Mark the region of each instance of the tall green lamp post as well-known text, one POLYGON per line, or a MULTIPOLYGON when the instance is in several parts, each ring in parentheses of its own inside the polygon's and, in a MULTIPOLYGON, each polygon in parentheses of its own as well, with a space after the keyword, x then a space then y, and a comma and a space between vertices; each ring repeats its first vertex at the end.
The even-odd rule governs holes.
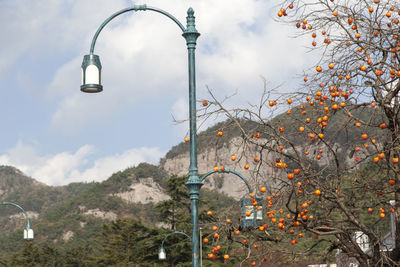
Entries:
POLYGON ((198 204, 200 188, 203 184, 199 178, 197 162, 196 105, 195 58, 196 41, 200 34, 196 31, 194 12, 190 7, 187 12, 187 26, 186 28, 172 15, 160 9, 143 5, 135 5, 135 6, 121 10, 113 14, 102 23, 93 37, 90 49, 90 54, 84 56, 82 67, 82 78, 81 91, 88 93, 95 93, 100 92, 104 89, 101 83, 101 65, 99 56, 94 54, 94 49, 97 38, 104 27, 114 18, 124 13, 131 11, 153 11, 166 16, 176 23, 182 31, 182 35, 186 41, 188 52, 189 93, 189 112, 190 134, 190 162, 189 177, 186 186, 188 187, 191 201, 192 243, 192 267, 199 267, 199 237, 198 214, 198 204))

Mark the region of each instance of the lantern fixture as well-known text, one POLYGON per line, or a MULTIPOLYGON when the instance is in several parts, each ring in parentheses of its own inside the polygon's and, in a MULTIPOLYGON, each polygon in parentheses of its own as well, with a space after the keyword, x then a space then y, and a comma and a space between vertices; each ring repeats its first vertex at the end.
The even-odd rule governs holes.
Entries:
POLYGON ((162 246, 159 251, 158 258, 159 256, 159 260, 166 260, 166 253, 164 248, 162 246))
POLYGON ((24 240, 33 240, 34 238, 34 232, 32 228, 29 224, 27 224, 24 229, 24 240))
POLYGON ((101 68, 102 68, 99 57, 98 55, 90 54, 89 55, 85 55, 81 66, 82 76, 81 87, 81 91, 88 93, 95 93, 100 92, 103 90, 103 86, 101 84, 101 68))
POLYGON ((254 206, 253 205, 252 198, 245 196, 247 197, 243 197, 240 201, 241 211, 241 215, 240 224, 242 229, 251 228, 260 226, 264 224, 264 216, 263 209, 264 209, 261 197, 257 197, 253 198, 257 201, 259 207, 261 207, 262 208, 258 209, 254 206), (248 212, 250 212, 250 216, 245 215, 248 212))

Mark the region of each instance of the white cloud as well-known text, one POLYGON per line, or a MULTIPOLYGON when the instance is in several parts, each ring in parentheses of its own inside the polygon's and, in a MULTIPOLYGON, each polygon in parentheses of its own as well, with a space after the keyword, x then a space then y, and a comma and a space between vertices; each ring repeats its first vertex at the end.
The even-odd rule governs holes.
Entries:
MULTIPOLYGON (((177 123, 177 127, 174 127, 174 131, 176 136, 181 136, 181 137, 185 136, 189 137, 189 111, 188 100, 185 98, 181 97, 173 104, 172 109, 172 115, 176 121, 177 123)), ((182 141, 184 140, 179 140, 182 141)))
POLYGON ((0 155, 0 165, 12 165, 39 181, 49 185, 65 185, 72 182, 89 181, 101 181, 107 179, 113 173, 138 164, 142 162, 148 162, 154 164, 158 164, 159 160, 166 153, 160 152, 158 148, 148 148, 144 147, 131 149, 119 154, 96 159, 92 164, 90 158, 94 154, 95 148, 89 145, 84 145, 74 152, 63 152, 53 155, 46 155, 42 156, 37 154, 35 147, 23 144, 20 140, 16 146, 8 150, 6 154, 0 155))
MULTIPOLYGON (((55 155, 48 155, 42 158, 42 161, 40 165, 35 165, 30 167, 28 174, 33 177, 37 177, 38 180, 47 184, 54 185, 62 185, 67 184, 73 181, 70 176, 73 171, 84 165, 88 162, 87 158, 94 150, 92 146, 85 145, 80 148, 74 153, 63 152, 55 155)), ((77 181, 82 181, 86 180, 85 177, 78 177, 81 178, 77 181)))
MULTIPOLYGON (((187 97, 188 93, 187 50, 179 28, 166 17, 151 11, 124 14, 106 26, 97 41, 95 53, 99 55, 103 66, 102 77, 104 91, 99 94, 84 94, 79 91, 81 71, 80 67, 83 56, 88 53, 92 37, 101 23, 114 12, 131 5, 132 1, 120 0, 115 1, 101 0, 71 0, 66 1, 52 0, 35 1, 15 0, 11 1, 0 1, 0 35, 5 36, 0 45, 0 81, 10 82, 5 87, 6 99, 17 99, 18 108, 11 109, 17 114, 29 114, 29 123, 13 119, 26 126, 22 139, 41 139, 37 145, 27 145, 19 142, 10 150, 0 152, 0 163, 14 165, 26 173, 48 184, 63 184, 80 180, 99 180, 107 178, 111 173, 144 161, 156 163, 163 154, 158 148, 150 148, 153 144, 143 144, 143 148, 130 149, 97 159, 95 155, 102 146, 101 140, 94 146, 88 145, 72 148, 67 152, 38 152, 45 138, 59 139, 51 143, 56 145, 67 135, 72 136, 69 142, 74 143, 88 128, 92 132, 101 131, 105 136, 122 124, 112 122, 139 115, 145 120, 168 110, 179 119, 188 119, 187 97), (151 111, 143 112, 143 105, 151 107, 151 111), (43 109, 30 103, 43 103, 43 109), (21 91, 29 88, 30 94, 21 91), (14 77, 24 77, 19 82, 14 77), (34 123, 37 128, 29 127, 34 123)), ((292 89, 294 82, 287 82, 311 60, 302 48, 306 38, 294 39, 287 38, 295 30, 277 23, 270 17, 271 1, 249 0, 148 0, 140 2, 168 11, 186 26, 186 11, 191 5, 195 11, 197 29, 200 33, 196 53, 197 99, 208 99, 207 84, 219 99, 231 94, 238 88, 238 96, 230 101, 231 105, 245 105, 259 97, 264 86, 258 75, 262 75, 274 85, 286 82, 281 90, 292 89)), ((125 123, 134 140, 141 140, 136 131, 137 123, 125 123)), ((178 136, 184 136, 188 129, 188 121, 174 128, 178 136)), ((165 131, 155 122, 145 131, 160 132, 165 131)), ((18 138, 21 129, 16 127, 11 131, 18 138)), ((202 131, 215 121, 209 120, 201 127, 202 131)), ((6 142, 13 144, 17 140, 9 137, 6 142)))
POLYGON ((188 100, 185 98, 181 97, 173 104, 172 109, 172 113, 174 118, 179 121, 184 120, 188 120, 189 116, 189 112, 188 111, 189 107, 188 104, 188 100))
MULTIPOLYGON (((187 94, 187 50, 179 28, 165 17, 150 11, 144 12, 128 13, 110 22, 99 36, 94 52, 99 55, 103 65, 102 78, 105 91, 94 101, 92 96, 85 98, 78 96, 81 57, 87 53, 85 48, 77 58, 60 67, 47 90, 60 99, 53 117, 53 125, 63 130, 78 133, 96 121, 96 114, 92 111, 98 111, 111 120, 120 114, 123 107, 133 108, 138 101, 151 101, 151 97, 164 94, 179 99, 182 94, 187 94), (77 120, 82 127, 76 127, 77 120)), ((263 88, 259 75, 264 75, 268 80, 279 84, 293 76, 308 60, 300 48, 303 39, 289 39, 288 35, 293 33, 292 29, 279 24, 269 17, 270 4, 265 1, 218 0, 190 1, 177 0, 171 1, 151 0, 146 3, 166 10, 175 16, 185 25, 187 7, 193 6, 196 18, 196 26, 201 34, 198 40, 196 60, 198 97, 208 98, 204 85, 210 86, 221 97, 229 95, 237 88, 240 98, 235 104, 256 100, 263 88)), ((97 26, 92 29, 85 27, 86 35, 80 43, 86 42, 86 48, 90 46, 90 40, 97 26)), ((89 16, 90 25, 96 24, 89 16)))
POLYGON ((84 43, 90 42, 87 38, 89 31, 94 32, 96 27, 109 15, 110 11, 125 7, 126 1, 120 0, 111 1, 105 0, 98 0, 95 5, 92 0, 82 0, 60 1, 56 0, 38 1, 14 0, 12 1, 0 1, 0 34, 8 38, 2 38, 0 53, 0 79, 6 77, 5 75, 21 58, 34 57, 39 54, 42 49, 46 51, 47 55, 40 55, 54 57, 62 51, 71 50, 83 47, 84 43))
POLYGON ((136 149, 131 149, 120 154, 113 155, 98 159, 94 162, 93 166, 81 172, 76 170, 70 173, 69 178, 70 181, 80 181, 83 176, 86 181, 100 181, 110 177, 112 173, 125 169, 125 168, 134 166, 142 162, 148 162, 154 164, 158 164, 160 159, 165 153, 161 152, 158 148, 152 148, 143 147, 136 149))
POLYGON ((64 134, 71 135, 82 132, 87 127, 89 122, 93 123, 108 119, 113 113, 120 110, 123 106, 121 102, 123 99, 119 101, 113 97, 113 101, 109 101, 109 97, 100 97, 103 95, 97 94, 85 94, 78 91, 70 95, 62 100, 57 111, 53 114, 52 119, 53 126, 61 129, 64 134))
POLYGON ((80 68, 79 68, 83 58, 79 58, 77 57, 71 61, 66 63, 57 70, 52 81, 46 89, 46 96, 50 99, 54 97, 63 97, 70 96, 71 94, 79 92, 81 81, 80 68))

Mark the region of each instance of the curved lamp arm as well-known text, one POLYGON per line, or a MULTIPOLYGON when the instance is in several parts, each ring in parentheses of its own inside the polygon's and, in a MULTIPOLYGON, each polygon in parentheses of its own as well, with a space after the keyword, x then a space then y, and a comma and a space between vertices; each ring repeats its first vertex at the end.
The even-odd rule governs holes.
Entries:
MULTIPOLYGON (((95 93, 103 91, 103 87, 101 84, 101 69, 102 67, 100 61, 99 56, 94 54, 94 48, 98 37, 100 33, 107 24, 116 17, 127 12, 132 11, 144 11, 148 10, 156 12, 166 16, 176 23, 183 33, 182 36, 186 39, 188 47, 193 48, 193 50, 196 43, 196 38, 200 35, 195 28, 194 21, 194 12, 192 8, 189 8, 187 20, 188 24, 186 28, 173 16, 169 13, 163 10, 153 7, 149 7, 145 5, 135 5, 135 6, 128 8, 123 9, 113 14, 104 21, 97 30, 92 40, 90 48, 90 53, 84 56, 84 59, 82 63, 82 72, 81 91, 89 93, 95 93)), ((194 54, 193 58, 188 60, 194 63, 194 54)), ((194 65, 190 67, 194 72, 194 65)), ((191 52, 194 53, 194 50, 191 52)))
POLYGON ((9 202, 0 202, 1 205, 9 205, 14 206, 18 208, 23 212, 25 216, 27 221, 27 225, 25 226, 24 233, 24 239, 28 240, 32 240, 33 238, 33 230, 31 226, 29 218, 27 213, 22 207, 15 203, 9 202))
POLYGON ((249 193, 252 193, 253 191, 247 180, 240 174, 238 172, 231 170, 229 169, 231 168, 226 167, 224 170, 212 171, 209 172, 204 175, 200 178, 201 182, 202 182, 210 175, 216 173, 231 173, 239 177, 246 185, 249 191, 249 193))
POLYGON ((167 238, 172 235, 176 234, 180 234, 186 236, 191 241, 192 241, 191 237, 186 234, 183 232, 176 231, 176 232, 171 233, 166 236, 165 237, 162 241, 161 247, 159 251, 159 260, 165 260, 166 258, 166 253, 164 247, 164 243, 167 238))
POLYGON ((149 10, 157 12, 166 16, 175 22, 184 33, 185 31, 185 27, 173 16, 169 13, 163 10, 153 7, 149 7, 146 5, 136 5, 134 6, 129 8, 123 9, 115 13, 105 20, 100 26, 93 37, 90 49, 90 54, 93 54, 96 41, 98 37, 98 36, 102 30, 111 20, 120 15, 127 12, 132 11, 144 11, 149 10))

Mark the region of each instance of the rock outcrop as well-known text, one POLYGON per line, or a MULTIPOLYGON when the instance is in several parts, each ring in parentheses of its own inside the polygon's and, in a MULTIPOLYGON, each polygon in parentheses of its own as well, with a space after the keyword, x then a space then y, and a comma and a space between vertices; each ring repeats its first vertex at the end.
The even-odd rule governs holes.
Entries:
POLYGON ((117 196, 119 197, 128 203, 139 203, 146 204, 151 202, 156 203, 166 200, 170 199, 170 197, 164 193, 164 191, 158 183, 156 183, 152 177, 147 178, 138 178, 138 182, 135 182, 130 186, 128 191, 112 194, 113 196, 117 196))

